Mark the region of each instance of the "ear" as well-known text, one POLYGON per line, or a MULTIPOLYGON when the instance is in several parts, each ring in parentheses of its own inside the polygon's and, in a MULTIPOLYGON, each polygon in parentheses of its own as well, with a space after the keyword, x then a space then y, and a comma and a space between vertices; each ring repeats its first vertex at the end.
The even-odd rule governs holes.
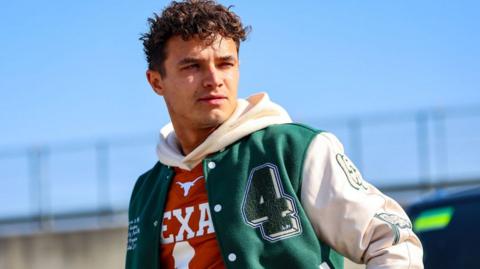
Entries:
POLYGON ((147 81, 148 81, 152 88, 158 95, 163 96, 163 90, 164 90, 162 77, 158 71, 148 69, 146 72, 147 81))

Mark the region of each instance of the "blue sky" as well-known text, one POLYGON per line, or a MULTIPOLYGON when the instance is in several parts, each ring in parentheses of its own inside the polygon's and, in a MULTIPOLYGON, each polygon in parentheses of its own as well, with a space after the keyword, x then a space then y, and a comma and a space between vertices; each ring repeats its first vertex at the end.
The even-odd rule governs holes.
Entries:
MULTIPOLYGON (((382 115, 394 111, 407 111, 435 107, 446 107, 480 104, 480 2, 471 0, 457 1, 285 1, 266 1, 220 1, 227 5, 236 5, 233 9, 253 31, 241 48, 241 71, 240 96, 244 97, 259 91, 267 91, 273 100, 286 108, 294 119, 312 121, 322 118, 377 114, 382 115)), ((167 1, 110 1, 42 1, 1 1, 0 17, 0 150, 36 145, 101 138, 113 138, 139 134, 154 134, 169 120, 162 98, 154 94, 145 80, 146 65, 139 36, 147 30, 146 18, 166 6, 167 1)), ((384 128, 375 136, 367 129, 364 141, 370 155, 364 157, 363 173, 374 179, 416 178, 418 174, 414 126, 400 125, 390 128, 384 128), (379 144, 378 136, 399 143, 379 144), (406 129, 411 136, 409 140, 404 140, 403 133, 406 129)), ((51 207, 76 207, 96 203, 94 152, 90 149, 70 155, 55 155, 50 159, 51 207)), ((147 169, 155 157, 153 142, 133 150, 116 149, 112 154, 111 166, 112 191, 110 199, 125 205, 136 176, 147 169)), ((0 210, 0 214, 33 211, 29 209, 28 163, 22 158, 2 161, 0 188, 7 192, 0 195, 0 202, 11 206, 0 210), (11 194, 17 199, 13 204, 11 194)), ((448 141, 450 171, 478 175, 478 132, 471 131, 471 121, 451 123, 458 128, 449 128, 448 136, 455 139, 448 141)), ((441 152, 433 151, 439 158, 436 168, 447 174, 447 168, 442 167, 441 152)))
MULTIPOLYGON (((274 101, 282 105, 297 119, 414 109, 437 106, 446 106, 480 103, 480 22, 478 1, 300 1, 284 3, 277 1, 221 1, 225 4, 235 4, 234 9, 253 30, 249 38, 241 47, 241 75, 240 96, 247 96, 258 91, 268 91, 274 101)), ((144 78, 145 65, 139 34, 147 29, 146 18, 163 7, 167 1, 82 1, 78 2, 24 0, 20 1, 3 1, 0 13, 0 123, 0 147, 22 146, 47 142, 157 131, 169 119, 162 100, 150 90, 144 78)))

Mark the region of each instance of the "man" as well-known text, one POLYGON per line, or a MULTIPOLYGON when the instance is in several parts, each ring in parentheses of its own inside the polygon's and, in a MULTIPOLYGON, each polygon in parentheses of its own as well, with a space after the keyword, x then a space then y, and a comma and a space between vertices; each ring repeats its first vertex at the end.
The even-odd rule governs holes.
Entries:
POLYGON ((269 100, 266 94, 257 94, 245 100, 237 98, 239 74, 239 45, 246 37, 248 28, 243 27, 239 17, 228 9, 212 1, 202 0, 171 3, 161 14, 149 19, 150 31, 142 36, 148 63, 147 79, 154 91, 164 98, 172 122, 162 129, 157 151, 159 162, 139 178, 134 188, 129 207, 129 233, 126 268, 343 268, 343 255, 358 263, 366 263, 369 268, 423 268, 421 244, 411 230, 411 224, 401 207, 394 201, 363 180, 359 172, 344 154, 342 144, 331 134, 318 131, 306 126, 292 123, 286 111, 269 100))

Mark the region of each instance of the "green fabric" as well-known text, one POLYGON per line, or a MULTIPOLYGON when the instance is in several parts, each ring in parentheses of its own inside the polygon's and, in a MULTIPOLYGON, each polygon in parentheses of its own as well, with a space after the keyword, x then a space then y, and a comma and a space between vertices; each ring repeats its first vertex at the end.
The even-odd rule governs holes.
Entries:
POLYGON ((129 207, 129 222, 126 264, 126 268, 147 269, 152 268, 159 268, 159 251, 161 222, 163 218, 163 211, 170 182, 173 177, 173 170, 159 163, 157 163, 153 168, 144 174, 138 179, 133 191, 129 207), (138 234, 134 232, 138 230, 138 234))
MULTIPOLYGON (((343 268, 343 258, 333 250, 318 240, 312 227, 300 203, 303 161, 310 142, 319 132, 298 124, 283 124, 271 126, 253 133, 231 145, 224 150, 206 158, 203 163, 212 220, 225 264, 228 268, 318 268, 321 263, 326 262, 330 268, 343 268), (215 212, 214 208, 217 204, 222 206, 222 211, 215 212), (227 259, 232 252, 237 258, 233 261, 227 259), (215 162, 215 168, 209 169, 209 162, 215 162), (286 210, 293 213, 285 214, 286 210)), ((139 226, 140 231, 137 235, 132 228, 129 247, 136 240, 135 248, 127 251, 127 259, 126 268, 137 269, 159 268, 158 262, 159 252, 159 239, 164 206, 167 192, 172 176, 172 169, 158 163, 152 170, 141 176, 133 191, 129 213, 130 224, 139 226), (139 217, 139 225, 134 221, 139 217)))

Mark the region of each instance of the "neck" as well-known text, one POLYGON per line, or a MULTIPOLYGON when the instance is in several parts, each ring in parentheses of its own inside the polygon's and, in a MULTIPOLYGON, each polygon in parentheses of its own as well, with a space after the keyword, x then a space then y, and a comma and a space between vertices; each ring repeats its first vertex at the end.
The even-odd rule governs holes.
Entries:
POLYGON ((172 122, 178 142, 179 142, 181 147, 182 153, 186 156, 206 140, 211 133, 216 130, 218 126, 205 128, 194 128, 185 126, 181 126, 181 124, 176 123, 172 121, 172 122))

